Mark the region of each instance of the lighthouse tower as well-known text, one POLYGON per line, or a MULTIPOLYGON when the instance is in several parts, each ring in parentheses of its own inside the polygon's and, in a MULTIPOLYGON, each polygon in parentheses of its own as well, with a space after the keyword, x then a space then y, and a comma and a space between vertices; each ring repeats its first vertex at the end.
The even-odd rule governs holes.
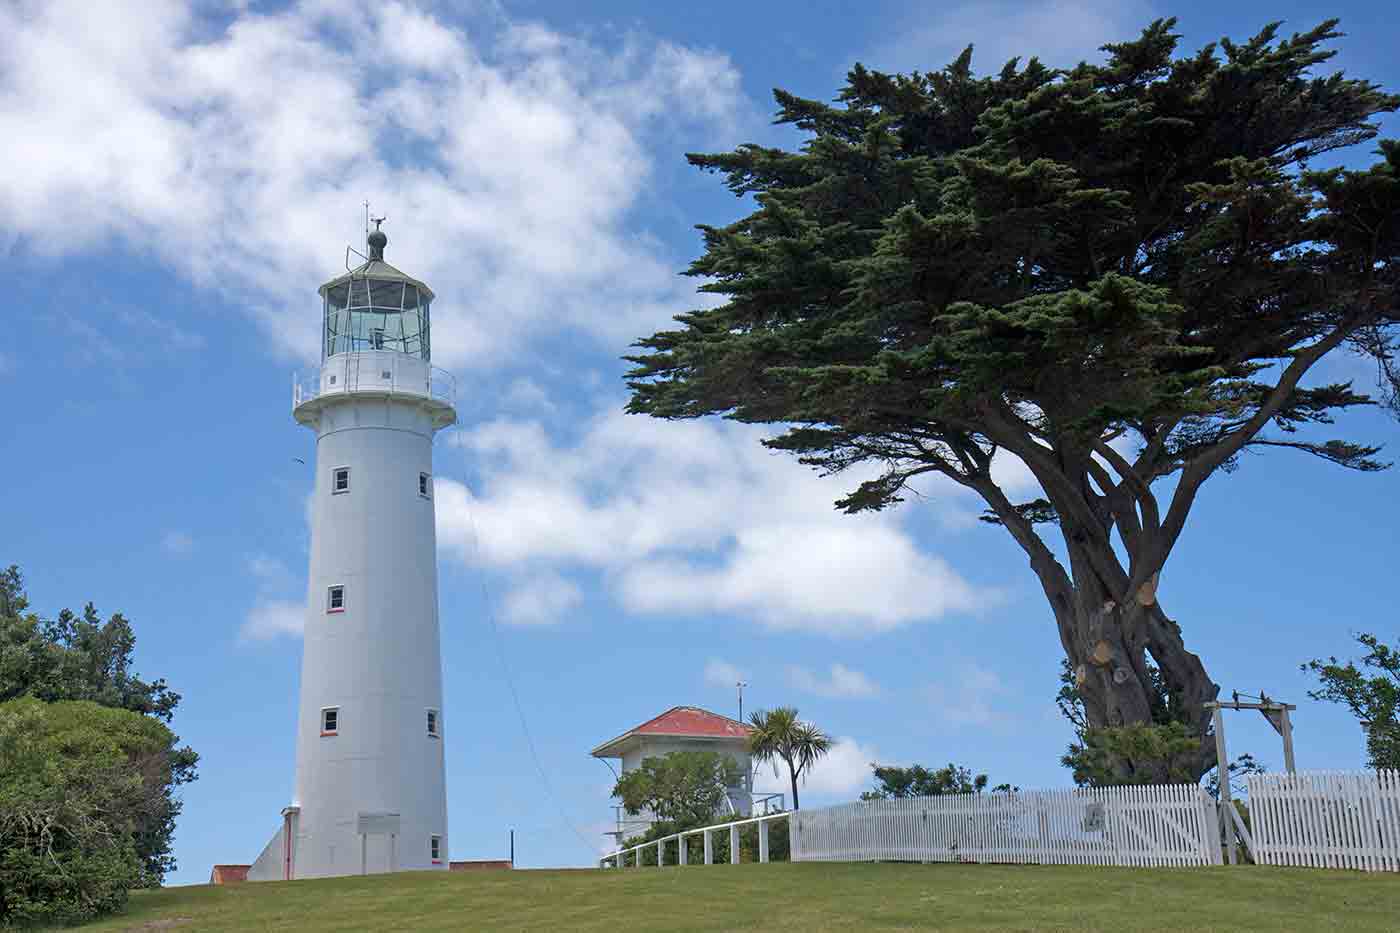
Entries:
POLYGON ((317 435, 309 578, 298 723, 295 800, 283 813, 283 825, 249 873, 249 880, 295 878, 447 868, 448 852, 441 670, 432 467, 433 435, 456 420, 450 376, 430 366, 430 288, 384 261, 387 238, 377 224, 368 238, 369 261, 323 285, 322 363, 314 382, 294 388, 294 418, 317 435))

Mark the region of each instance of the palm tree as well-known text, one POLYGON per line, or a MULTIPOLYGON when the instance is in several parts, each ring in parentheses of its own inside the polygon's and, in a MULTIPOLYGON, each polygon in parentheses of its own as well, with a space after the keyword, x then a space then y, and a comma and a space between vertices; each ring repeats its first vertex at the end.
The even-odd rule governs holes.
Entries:
POLYGON ((754 730, 749 736, 749 753, 760 763, 773 763, 776 776, 778 758, 785 762, 789 771, 793 810, 799 809, 798 778, 830 750, 831 738, 811 723, 800 721, 795 707, 779 707, 770 712, 759 710, 752 713, 750 721, 754 730))

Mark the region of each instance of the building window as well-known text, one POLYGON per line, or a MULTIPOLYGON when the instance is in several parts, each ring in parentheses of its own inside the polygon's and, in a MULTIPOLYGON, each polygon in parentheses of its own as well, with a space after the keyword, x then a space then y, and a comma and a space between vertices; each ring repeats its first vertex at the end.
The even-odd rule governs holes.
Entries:
POLYGON ((433 864, 441 864, 441 837, 438 835, 430 835, 430 857, 433 864))
POLYGON ((428 709, 426 712, 427 734, 431 737, 440 737, 440 720, 439 711, 435 709, 428 709))
POLYGON ((418 488, 419 495, 425 498, 430 498, 430 492, 431 488, 430 481, 430 474, 426 473, 419 473, 418 488))
POLYGON ((345 607, 344 585, 335 585, 328 588, 328 593, 327 612, 343 612, 345 607))
POLYGON ((347 467, 333 469, 333 473, 332 494, 348 493, 350 486, 350 469, 347 467))
POLYGON ((339 717, 338 716, 338 707, 329 707, 321 709, 321 736, 333 736, 338 734, 339 717))

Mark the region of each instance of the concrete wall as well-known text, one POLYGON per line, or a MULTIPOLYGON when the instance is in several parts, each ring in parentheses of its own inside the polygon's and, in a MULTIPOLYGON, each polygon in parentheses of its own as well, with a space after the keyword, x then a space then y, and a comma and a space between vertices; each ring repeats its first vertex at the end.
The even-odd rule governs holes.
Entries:
POLYGON ((245 881, 267 881, 284 880, 285 832, 285 822, 277 831, 261 853, 247 871, 245 881))
MULTIPOLYGON (((362 854, 356 819, 363 813, 398 813, 400 829, 396 836, 368 835, 363 842, 368 871, 447 868, 448 836, 442 738, 427 733, 427 709, 437 710, 440 737, 454 725, 443 716, 434 511, 434 499, 419 494, 419 473, 431 474, 433 426, 430 413, 410 399, 361 398, 353 393, 319 402, 313 520, 298 729, 296 804, 301 808, 293 874, 299 878, 360 873, 362 854), (338 707, 337 735, 322 735, 322 709, 338 707), (333 470, 350 468, 350 489, 343 493, 332 492, 333 470), (344 586, 344 611, 328 612, 328 588, 344 586), (440 860, 435 865, 430 857, 430 835, 441 836, 440 860)), ((334 356, 326 361, 326 372, 344 372, 344 360, 334 356)))

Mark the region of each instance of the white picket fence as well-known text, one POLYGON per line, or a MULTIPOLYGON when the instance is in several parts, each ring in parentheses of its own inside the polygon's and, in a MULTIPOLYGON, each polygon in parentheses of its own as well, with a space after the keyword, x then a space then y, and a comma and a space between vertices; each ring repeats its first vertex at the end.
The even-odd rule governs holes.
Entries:
POLYGON ((1222 864, 1216 804, 1198 785, 1162 785, 959 795, 861 802, 793 813, 790 834, 793 861, 890 861, 1116 865, 1125 866, 1186 866, 1222 864))
POLYGON ((1250 775, 1246 778, 1254 860, 1259 864, 1346 868, 1374 871, 1400 871, 1400 770, 1364 772, 1322 772, 1250 775))

